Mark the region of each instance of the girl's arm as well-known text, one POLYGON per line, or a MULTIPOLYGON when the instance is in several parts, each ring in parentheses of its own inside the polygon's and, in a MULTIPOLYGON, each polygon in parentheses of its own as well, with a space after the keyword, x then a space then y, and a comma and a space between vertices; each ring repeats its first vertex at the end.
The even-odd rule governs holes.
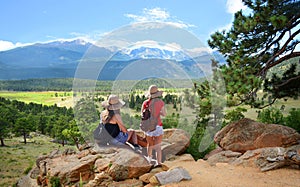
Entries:
POLYGON ((160 115, 165 116, 166 116, 166 110, 164 105, 161 109, 160 114, 160 115))
POLYGON ((141 113, 140 111, 141 116, 142 116, 145 105, 147 101, 144 101, 141 108, 141 113))
POLYGON ((127 132, 127 128, 125 126, 123 122, 120 114, 116 114, 114 115, 117 123, 121 131, 125 133, 127 132))

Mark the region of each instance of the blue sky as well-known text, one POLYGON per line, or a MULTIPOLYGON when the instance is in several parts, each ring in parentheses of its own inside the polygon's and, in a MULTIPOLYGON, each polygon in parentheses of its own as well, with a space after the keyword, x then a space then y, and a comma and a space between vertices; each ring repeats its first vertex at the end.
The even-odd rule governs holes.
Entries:
POLYGON ((244 8, 240 0, 210 0, 208 1, 198 0, 119 0, 4 0, 0 2, 0 51, 37 42, 44 42, 62 39, 82 38, 91 41, 96 41, 104 34, 133 23, 147 21, 158 21, 172 23, 177 25, 182 28, 187 30, 197 37, 204 43, 209 39, 210 34, 218 30, 229 28, 232 22, 234 12, 244 8))

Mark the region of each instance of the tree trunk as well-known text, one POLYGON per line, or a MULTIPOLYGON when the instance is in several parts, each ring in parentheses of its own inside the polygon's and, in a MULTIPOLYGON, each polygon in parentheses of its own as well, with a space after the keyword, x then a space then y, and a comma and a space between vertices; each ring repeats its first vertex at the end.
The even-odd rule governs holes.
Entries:
POLYGON ((0 138, 1 142, 1 146, 5 146, 4 142, 4 138, 0 138))
POLYGON ((27 144, 26 137, 26 133, 24 131, 23 136, 24 140, 24 144, 27 144))
POLYGON ((79 145, 79 140, 77 138, 73 138, 73 139, 78 150, 80 150, 79 145))
POLYGON ((75 142, 75 143, 78 150, 80 150, 78 141, 75 142))

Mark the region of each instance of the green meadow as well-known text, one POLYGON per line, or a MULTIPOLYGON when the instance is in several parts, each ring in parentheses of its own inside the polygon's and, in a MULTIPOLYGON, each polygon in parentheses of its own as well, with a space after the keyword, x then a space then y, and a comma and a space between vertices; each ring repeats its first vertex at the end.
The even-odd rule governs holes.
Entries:
POLYGON ((73 105, 73 101, 72 92, 58 92, 52 91, 32 92, 18 92, 12 91, 14 92, 8 91, 1 91, 0 93, 0 97, 3 97, 12 100, 16 100, 21 101, 27 103, 33 102, 34 103, 46 105, 52 105, 56 104, 59 106, 64 107, 62 106, 70 107, 73 105))

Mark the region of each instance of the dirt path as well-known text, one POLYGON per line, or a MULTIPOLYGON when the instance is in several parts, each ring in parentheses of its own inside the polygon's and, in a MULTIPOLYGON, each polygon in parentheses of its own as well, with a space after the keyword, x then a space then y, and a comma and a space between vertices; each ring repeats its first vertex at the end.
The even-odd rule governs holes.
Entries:
POLYGON ((167 185, 165 186, 172 187, 300 187, 300 169, 286 169, 288 168, 274 170, 266 172, 260 172, 257 168, 234 166, 224 163, 219 163, 214 166, 210 166, 206 161, 202 160, 196 161, 184 161, 172 162, 172 167, 181 166, 186 169, 190 174, 193 180, 187 181, 182 181, 177 184, 167 185))

